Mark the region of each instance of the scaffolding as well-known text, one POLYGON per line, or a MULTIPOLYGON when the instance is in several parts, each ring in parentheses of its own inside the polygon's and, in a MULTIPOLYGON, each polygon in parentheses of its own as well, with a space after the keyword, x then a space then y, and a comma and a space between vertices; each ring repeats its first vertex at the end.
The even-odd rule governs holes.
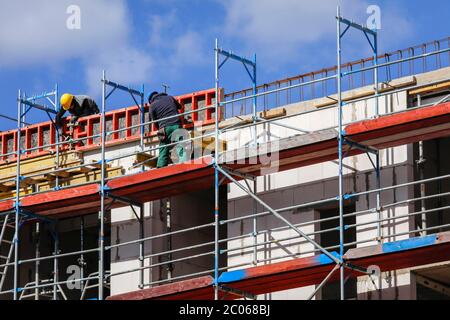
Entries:
MULTIPOLYGON (((26 122, 25 115, 32 109, 44 111, 52 121, 51 114, 57 114, 58 86, 52 92, 27 98, 19 90, 17 122, 17 143, 15 152, 1 155, 1 157, 15 155, 17 167, 15 182, 14 210, 3 213, 5 220, 0 239, 2 240, 10 215, 14 213, 14 237, 10 247, 14 249, 14 261, 7 260, 0 266, 3 270, 0 285, 0 295, 12 294, 15 300, 29 296, 39 299, 42 289, 54 299, 67 298, 62 289, 62 285, 75 282, 82 283, 81 298, 86 297, 86 290, 98 287, 98 300, 105 299, 105 288, 112 277, 139 272, 139 289, 203 275, 213 275, 214 300, 222 299, 224 295, 254 299, 255 295, 229 287, 221 279, 221 272, 247 266, 248 263, 220 266, 221 256, 237 250, 252 249, 251 266, 289 257, 295 258, 299 255, 290 253, 281 257, 266 259, 258 259, 258 248, 277 241, 300 240, 311 245, 313 249, 302 254, 320 254, 333 263, 334 267, 317 286, 308 299, 313 299, 328 281, 334 277, 335 272, 340 271, 340 298, 345 300, 345 270, 371 276, 373 271, 348 262, 344 258, 345 250, 348 246, 371 242, 375 239, 346 243, 344 237, 346 229, 376 224, 377 232, 376 242, 380 243, 393 236, 421 234, 450 227, 446 225, 427 227, 426 214, 448 209, 448 206, 428 210, 423 204, 421 211, 388 218, 383 218, 382 211, 387 208, 450 195, 446 193, 428 195, 424 192, 417 198, 381 205, 381 192, 450 179, 450 174, 426 180, 422 174, 420 180, 381 188, 381 164, 379 150, 371 146, 349 139, 343 127, 359 121, 344 123, 343 114, 344 107, 352 103, 375 99, 375 120, 383 116, 394 115, 399 112, 387 112, 382 115, 379 109, 379 98, 401 91, 416 89, 421 85, 413 85, 384 92, 380 90, 378 73, 380 69, 450 52, 449 48, 379 64, 378 43, 376 31, 342 17, 338 8, 337 15, 337 71, 335 75, 265 91, 258 93, 256 54, 252 60, 219 48, 218 39, 215 44, 215 72, 214 131, 174 142, 166 146, 191 143, 206 138, 214 138, 214 152, 212 157, 204 157, 207 163, 204 167, 212 170, 214 178, 214 222, 174 231, 169 229, 164 234, 145 237, 144 222, 144 202, 116 194, 108 184, 111 180, 106 177, 107 164, 115 160, 132 157, 139 153, 156 152, 160 146, 145 147, 145 126, 150 126, 160 120, 145 121, 144 86, 138 90, 121 85, 107 79, 105 70, 101 78, 102 88, 101 129, 99 133, 68 141, 61 141, 59 130, 55 130, 55 143, 50 143, 44 147, 56 147, 56 172, 61 172, 59 156, 63 147, 85 139, 100 138, 101 157, 97 164, 101 171, 101 178, 97 181, 100 206, 98 217, 98 248, 85 249, 83 245, 83 219, 81 226, 81 251, 60 253, 58 233, 58 218, 52 219, 29 211, 21 204, 21 181, 34 175, 24 175, 20 172, 22 155, 34 148, 22 148, 21 132, 26 122), (264 119, 258 116, 258 99, 271 95, 329 81, 336 81, 337 100, 331 105, 319 110, 338 108, 338 125, 328 129, 337 130, 339 196, 275 210, 258 196, 256 175, 243 173, 228 167, 222 158, 226 151, 221 152, 220 139, 222 135, 236 130, 251 129, 251 141, 245 148, 259 149, 257 126, 272 124, 306 134, 310 132, 279 122, 286 119, 318 111, 305 111, 273 119, 264 119), (299 224, 292 223, 282 215, 291 210, 338 202, 339 216, 328 220, 339 219, 339 246, 323 247, 313 238, 318 234, 335 231, 334 229, 317 231, 310 233, 302 231, 301 227, 327 220, 317 219, 299 224), (376 189, 346 194, 344 188, 344 159, 355 151, 367 154, 374 168, 376 177, 376 189), (105 223, 109 210, 117 203, 130 207, 139 224, 139 239, 110 245, 105 244, 105 223), (53 255, 40 257, 38 242, 36 246, 36 258, 21 260, 19 252, 20 229, 24 221, 36 222, 36 233, 40 232, 40 222, 51 224, 54 244, 53 255), (341 59, 342 39, 351 28, 363 32, 373 51, 372 66, 343 72, 341 59), (117 90, 128 92, 139 109, 140 121, 117 130, 108 131, 106 124, 107 100, 117 90), (220 70, 229 59, 242 63, 252 82, 252 94, 221 101, 220 86, 220 70), (214 256, 214 266, 208 270, 145 283, 144 270, 206 256, 214 256), (233 183, 253 200, 252 213, 243 217, 220 220, 220 186, 233 183), (173 236, 198 231, 204 229, 214 229, 214 241, 154 253, 145 255, 145 243, 157 239, 169 239, 173 236), (60 258, 80 256, 81 262, 87 254, 98 254, 98 271, 87 276, 83 272, 79 278, 61 281, 58 270, 60 258), (105 254, 122 246, 139 246, 139 267, 124 271, 113 272, 106 270, 105 254), (369 97, 355 98, 344 101, 342 94, 342 82, 345 77, 364 72, 373 72, 373 86, 374 94, 369 97), (108 156, 106 143, 110 135, 133 129, 140 131, 139 149, 133 152, 116 156, 108 156), (249 100, 252 102, 251 122, 223 128, 219 126, 221 115, 225 114, 226 106, 249 100), (403 233, 383 235, 382 228, 385 223, 422 215, 423 224, 416 229, 403 233), (344 201, 368 194, 376 194, 376 208, 344 214, 344 201), (233 237, 220 238, 219 228, 227 224, 252 219, 252 233, 233 237), (36 263, 36 276, 34 282, 20 287, 19 271, 20 265, 36 263), (257 218, 271 215, 283 222, 285 226, 268 230, 257 230, 257 218), (258 235, 264 235, 271 231, 291 229, 298 235, 294 237, 258 242, 258 235), (43 261, 53 261, 53 279, 40 280, 39 275, 39 263, 43 261), (220 246, 234 240, 243 239, 249 236, 254 240, 251 245, 222 250, 220 246), (367 222, 344 225, 345 217, 376 214, 376 219, 367 222), (9 266, 14 268, 13 289, 3 290, 2 286, 9 266), (174 259, 171 254, 202 248, 206 250, 211 246, 215 249, 202 253, 174 259), (145 258, 168 256, 168 261, 145 265, 145 258), (51 108, 36 102, 43 98, 51 103, 51 108), (257 212, 258 204, 264 208, 264 212, 257 212), (25 295, 24 291, 34 291, 34 295, 25 295), (253 182, 253 188, 247 181, 253 182)), ((427 106, 419 102, 415 110, 438 105, 450 100, 448 96, 436 103, 427 106)), ((188 115, 210 109, 206 106, 198 109, 184 112, 175 117, 188 115)), ((68 188, 60 186, 56 175, 55 193, 68 188)), ((146 169, 141 165, 138 173, 145 173, 146 169)), ((71 168, 80 168, 90 164, 80 164, 71 168)))

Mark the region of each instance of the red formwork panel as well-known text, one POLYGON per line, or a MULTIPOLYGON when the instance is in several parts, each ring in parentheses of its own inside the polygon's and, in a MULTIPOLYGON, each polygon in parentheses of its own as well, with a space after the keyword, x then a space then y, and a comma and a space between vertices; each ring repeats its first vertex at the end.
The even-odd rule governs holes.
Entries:
MULTIPOLYGON (((189 129, 194 126, 197 127, 214 124, 215 120, 214 115, 215 89, 210 89, 175 97, 183 107, 181 113, 191 110, 195 113, 191 114, 192 121, 187 121, 184 116, 179 116, 183 124, 184 128, 189 129), (205 107, 208 109, 195 112, 200 109, 205 107)), ((45 122, 25 127, 21 131, 21 143, 22 149, 36 148, 55 143, 55 129, 51 122, 45 122)), ((138 105, 112 111, 106 113, 106 128, 108 132, 114 131, 141 124, 141 117, 138 105)), ((100 135, 101 131, 101 115, 94 115, 78 119, 79 125, 73 131, 73 139, 82 139, 96 135, 100 135)), ((16 154, 5 156, 9 153, 16 152, 17 144, 17 129, 4 132, 0 132, 0 163, 8 161, 15 161, 16 154)), ((115 145, 140 140, 140 127, 125 130, 108 135, 106 143, 107 146, 115 145)), ((101 144, 101 137, 94 137, 76 143, 72 146, 78 151, 84 151, 98 148, 101 144)), ((22 155, 23 159, 34 157, 51 152, 56 150, 54 146, 49 148, 42 148, 27 152, 22 155)), ((156 136, 157 133, 156 126, 153 124, 145 127, 145 136, 156 136)), ((149 107, 147 103, 144 108, 144 119, 146 123, 150 120, 149 113, 149 107)), ((68 118, 63 124, 63 134, 68 135, 70 131, 67 125, 68 118)), ((66 149, 70 147, 66 145, 61 149, 66 149)))

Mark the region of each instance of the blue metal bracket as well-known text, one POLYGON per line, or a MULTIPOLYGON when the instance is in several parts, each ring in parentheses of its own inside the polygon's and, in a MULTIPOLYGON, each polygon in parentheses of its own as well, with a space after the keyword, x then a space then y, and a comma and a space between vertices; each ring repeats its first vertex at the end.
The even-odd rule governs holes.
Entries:
POLYGON ((119 89, 123 91, 126 91, 132 94, 136 95, 140 97, 144 97, 144 93, 141 92, 137 90, 127 87, 111 81, 107 80, 102 80, 105 84, 113 88, 111 92, 110 93, 107 97, 108 97, 115 91, 113 90, 119 89))
POLYGON ((101 184, 100 188, 100 192, 102 193, 106 193, 105 194, 112 189, 108 186, 106 185, 102 186, 101 184))
MULTIPOLYGON (((31 108, 35 108, 44 111, 54 114, 58 114, 56 113, 58 112, 51 108, 33 103, 23 99, 19 99, 20 102, 25 105, 29 106, 31 108)), ((24 113, 22 116, 25 115, 24 113)))
POLYGON ((348 138, 344 138, 344 142, 350 146, 365 152, 370 153, 377 155, 379 154, 379 151, 376 149, 351 140, 348 138))
POLYGON ((344 200, 349 200, 354 197, 354 194, 345 194, 343 197, 344 200))
MULTIPOLYGON (((363 31, 363 32, 366 37, 366 38, 370 45, 373 51, 375 52, 376 50, 375 44, 370 39, 366 31, 363 31)), ((375 35, 372 36, 376 37, 376 33, 375 35)))
MULTIPOLYGON (((128 198, 127 197, 117 196, 109 192, 105 192, 105 195, 110 198, 119 202, 138 207, 142 206, 143 204, 128 198)), ((106 186, 109 189, 107 190, 111 190, 110 188, 106 186)))
POLYGON ((234 60, 242 62, 253 67, 256 67, 255 63, 252 61, 234 54, 232 52, 228 52, 224 50, 220 49, 217 49, 219 54, 220 54, 228 58, 230 58, 234 60))
POLYGON ((344 36, 350 28, 352 26, 348 25, 347 25, 346 29, 341 33, 340 37, 343 38, 344 36))
POLYGON ((359 30, 363 32, 366 32, 370 34, 375 36, 376 35, 376 31, 370 29, 364 26, 349 20, 342 17, 337 17, 340 22, 345 24, 349 27, 347 29, 350 27, 352 27, 359 30))
POLYGON ((23 215, 28 218, 37 219, 46 223, 54 224, 54 221, 48 218, 34 213, 28 210, 22 208, 21 210, 23 215))

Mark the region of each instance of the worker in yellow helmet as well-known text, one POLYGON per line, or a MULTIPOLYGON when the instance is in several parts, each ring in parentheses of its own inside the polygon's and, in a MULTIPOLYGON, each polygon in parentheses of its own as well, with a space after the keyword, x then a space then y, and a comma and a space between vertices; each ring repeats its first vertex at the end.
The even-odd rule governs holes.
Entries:
POLYGON ((66 93, 62 96, 60 101, 61 107, 55 118, 55 123, 59 128, 62 124, 62 118, 67 110, 72 116, 70 123, 75 125, 79 117, 83 117, 100 113, 99 109, 96 103, 93 99, 88 96, 82 95, 74 95, 66 93))

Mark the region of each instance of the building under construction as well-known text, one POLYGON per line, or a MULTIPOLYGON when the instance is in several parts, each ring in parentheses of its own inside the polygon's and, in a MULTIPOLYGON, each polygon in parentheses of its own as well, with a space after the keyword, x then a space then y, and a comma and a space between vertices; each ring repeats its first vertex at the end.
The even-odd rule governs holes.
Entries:
POLYGON ((256 59, 248 59, 221 48, 217 42, 215 48, 216 76, 211 82, 212 89, 176 97, 183 107, 181 114, 186 134, 172 145, 180 145, 193 154, 191 161, 155 169, 159 145, 155 123, 150 117, 143 90, 129 88, 108 79, 105 71, 101 80, 103 90, 101 114, 82 118, 76 127, 64 126, 61 135, 51 119, 58 109, 58 89, 35 96, 18 95, 17 127, 0 135, 0 299, 32 300, 95 299, 123 300, 184 299, 359 299, 449 299, 450 292, 450 38, 384 54, 378 52, 377 32, 337 15, 337 63, 334 67, 258 86, 256 59), (372 57, 349 63, 341 63, 341 48, 348 30, 361 33, 374 53, 372 57), (228 63, 244 64, 242 77, 249 77, 252 88, 231 94, 221 87, 221 70, 228 63), (117 90, 130 93, 130 107, 106 112, 109 99, 117 90), (46 112, 49 122, 27 125, 27 112, 46 112))

